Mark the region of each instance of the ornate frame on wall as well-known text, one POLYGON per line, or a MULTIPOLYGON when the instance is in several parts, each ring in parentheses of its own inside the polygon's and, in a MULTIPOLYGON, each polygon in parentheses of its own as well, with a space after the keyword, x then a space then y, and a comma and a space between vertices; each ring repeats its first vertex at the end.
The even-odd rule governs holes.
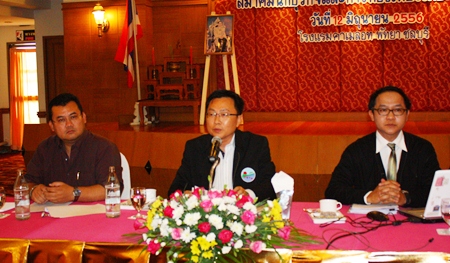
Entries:
POLYGON ((233 54, 233 44, 234 16, 229 14, 225 15, 213 15, 207 16, 207 21, 205 33, 205 46, 204 53, 207 55, 229 54, 233 54))

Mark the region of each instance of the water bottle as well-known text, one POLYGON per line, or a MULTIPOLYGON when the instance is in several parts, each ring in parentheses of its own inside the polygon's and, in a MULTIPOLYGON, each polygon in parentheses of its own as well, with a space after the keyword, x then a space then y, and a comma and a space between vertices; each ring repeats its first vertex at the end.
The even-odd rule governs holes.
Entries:
POLYGON ((23 170, 17 170, 17 177, 14 186, 15 213, 15 215, 16 219, 21 220, 25 220, 30 218, 30 198, 28 184, 24 176, 23 170))
POLYGON ((105 186, 106 195, 105 200, 106 213, 106 217, 111 218, 115 218, 120 216, 120 183, 115 171, 115 167, 110 165, 109 169, 109 173, 107 182, 105 186))

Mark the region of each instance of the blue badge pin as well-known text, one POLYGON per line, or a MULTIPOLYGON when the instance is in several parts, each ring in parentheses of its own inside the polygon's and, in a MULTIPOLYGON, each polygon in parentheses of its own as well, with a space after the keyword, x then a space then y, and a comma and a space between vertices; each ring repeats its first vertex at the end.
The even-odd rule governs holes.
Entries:
POLYGON ((241 177, 243 181, 248 183, 253 182, 256 177, 256 173, 255 173, 254 169, 250 168, 251 167, 247 167, 243 169, 241 173, 241 177))

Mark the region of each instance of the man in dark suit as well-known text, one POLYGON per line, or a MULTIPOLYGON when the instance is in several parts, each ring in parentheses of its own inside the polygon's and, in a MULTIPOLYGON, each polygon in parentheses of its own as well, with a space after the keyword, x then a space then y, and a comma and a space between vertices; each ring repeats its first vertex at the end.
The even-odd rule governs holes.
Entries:
POLYGON ((430 142, 402 130, 409 116, 411 106, 411 102, 404 92, 398 87, 388 86, 377 90, 372 94, 368 105, 370 118, 376 123, 377 131, 357 140, 346 148, 339 163, 333 172, 331 179, 325 193, 326 198, 336 199, 345 204, 357 203, 362 204, 396 204, 400 206, 421 207, 425 206, 435 171, 440 169, 434 148, 430 142), (390 167, 390 160, 395 160, 390 167), (392 149, 392 143, 396 145, 392 149), (391 174, 394 178, 389 178, 391 174))
POLYGON ((208 176, 212 165, 209 159, 213 137, 219 137, 222 141, 218 156, 220 160, 219 164, 215 169, 215 174, 212 188, 220 190, 225 188, 232 189, 240 194, 247 194, 260 200, 277 198, 271 183, 271 179, 275 173, 275 166, 271 159, 269 146, 267 138, 250 132, 243 132, 236 129, 242 121, 242 114, 244 107, 244 102, 238 94, 227 90, 215 90, 208 98, 206 102, 206 127, 209 134, 187 141, 183 157, 182 163, 168 192, 169 196, 177 190, 189 191, 195 186, 209 188, 208 176))

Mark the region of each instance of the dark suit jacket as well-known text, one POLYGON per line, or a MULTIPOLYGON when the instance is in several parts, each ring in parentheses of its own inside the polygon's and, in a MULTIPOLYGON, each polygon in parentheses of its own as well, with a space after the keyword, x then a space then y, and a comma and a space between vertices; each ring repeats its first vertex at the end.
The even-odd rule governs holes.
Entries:
MULTIPOLYGON (((271 160, 270 151, 267 138, 253 133, 236 130, 235 135, 235 149, 233 167, 233 183, 234 187, 241 186, 246 189, 252 189, 260 201, 267 199, 275 199, 276 197, 271 183, 271 179, 275 173, 275 168, 274 164, 271 160), (248 166, 256 172, 256 177, 253 181, 248 183, 243 180, 241 176, 241 171, 248 166)), ((212 136, 208 134, 193 139, 186 142, 182 163, 168 192, 169 196, 177 190, 190 190, 195 186, 203 187, 207 189, 209 188, 208 176, 212 165, 208 158, 210 153, 212 136)))
MULTIPOLYGON (((374 190, 382 178, 386 179, 385 171, 381 159, 380 154, 375 154, 376 148, 376 135, 375 132, 359 139, 347 147, 343 154, 339 163, 332 174, 331 179, 325 193, 326 198, 336 199, 345 204, 350 204, 355 203, 364 204, 364 195, 369 191, 374 190)), ((435 171, 440 169, 435 150, 430 142, 414 135, 404 132, 405 142, 408 152, 403 151, 397 175, 397 181, 401 184, 401 189, 409 192, 411 199, 410 207, 424 207, 426 203, 435 171)))

